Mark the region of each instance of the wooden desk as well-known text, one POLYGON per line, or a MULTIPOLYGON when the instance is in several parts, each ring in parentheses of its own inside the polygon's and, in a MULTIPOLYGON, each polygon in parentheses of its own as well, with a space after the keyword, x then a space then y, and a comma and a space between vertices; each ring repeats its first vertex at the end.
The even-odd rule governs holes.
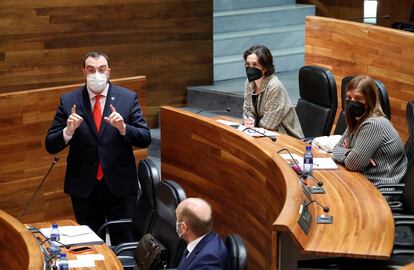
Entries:
POLYGON ((379 191, 359 173, 350 172, 343 168, 336 170, 315 171, 315 176, 324 183, 326 194, 313 195, 320 203, 330 208, 329 214, 335 218, 332 225, 316 224, 316 216, 323 213, 322 209, 315 204, 309 205, 313 220, 308 234, 305 234, 298 224, 300 206, 305 198, 297 176, 276 151, 287 147, 292 152, 301 155, 305 148, 305 143, 285 135, 279 136, 277 142, 273 142, 267 138, 254 138, 214 120, 176 108, 161 107, 161 132, 162 142, 161 165, 162 177, 175 180, 183 186, 189 196, 197 196, 205 198, 212 204, 215 221, 215 227, 222 236, 234 231, 242 236, 248 249, 248 269, 278 269, 281 258, 279 258, 279 239, 282 234, 289 235, 302 253, 329 256, 342 256, 381 259, 388 258, 392 249, 394 237, 394 226, 391 211, 379 191))
POLYGON ((40 270, 44 269, 43 255, 40 249, 40 247, 36 240, 23 224, 5 212, 0 209, 0 269, 17 269, 40 270))
MULTIPOLYGON (((97 245, 86 245, 93 248, 93 251, 89 252, 81 253, 84 254, 102 254, 105 259, 98 261, 100 260, 95 261, 95 269, 100 270, 123 270, 122 265, 116 256, 110 248, 105 244, 99 244, 97 245)), ((45 222, 33 223, 32 225, 39 229, 44 228, 51 227, 51 223, 57 223, 59 226, 78 225, 75 221, 67 219, 65 220, 58 220, 45 222)), ((72 260, 76 259, 76 254, 73 254, 63 247, 62 247, 61 251, 67 254, 68 260, 72 260)), ((91 269, 87 267, 85 268, 69 268, 72 269, 91 269)))

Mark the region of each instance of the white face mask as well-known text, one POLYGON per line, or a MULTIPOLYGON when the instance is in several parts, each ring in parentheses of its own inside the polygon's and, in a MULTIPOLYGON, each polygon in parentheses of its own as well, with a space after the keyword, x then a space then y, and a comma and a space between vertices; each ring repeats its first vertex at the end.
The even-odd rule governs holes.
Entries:
POLYGON ((87 86, 89 90, 97 94, 102 92, 104 89, 107 83, 108 79, 107 75, 105 73, 101 73, 97 72, 96 73, 87 75, 87 86))

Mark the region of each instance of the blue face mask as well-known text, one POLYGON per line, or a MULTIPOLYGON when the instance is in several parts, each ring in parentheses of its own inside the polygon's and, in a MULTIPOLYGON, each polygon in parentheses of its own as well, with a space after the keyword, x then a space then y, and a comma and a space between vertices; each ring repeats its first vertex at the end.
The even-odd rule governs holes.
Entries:
POLYGON ((246 67, 246 74, 249 82, 251 82, 261 78, 263 75, 261 70, 257 68, 253 67, 246 67))
POLYGON ((349 115, 353 118, 360 117, 366 112, 365 105, 362 103, 357 101, 349 100, 347 102, 347 109, 349 113, 349 115))

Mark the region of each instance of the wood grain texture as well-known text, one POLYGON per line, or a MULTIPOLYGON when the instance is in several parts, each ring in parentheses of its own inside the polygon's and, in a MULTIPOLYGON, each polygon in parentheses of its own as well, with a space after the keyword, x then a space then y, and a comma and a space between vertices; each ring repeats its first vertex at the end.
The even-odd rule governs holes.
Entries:
POLYGON ((113 78, 122 78, 145 74, 148 81, 148 112, 147 119, 151 127, 157 126, 159 105, 186 105, 186 87, 190 85, 203 85, 213 83, 212 1, 198 0, 100 0, 89 3, 81 0, 63 1, 44 0, 40 1, 19 1, 5 0, 0 2, 0 93, 78 83, 84 81, 81 71, 83 59, 86 53, 93 50, 101 51, 109 55, 113 78))
POLYGON ((362 22, 363 18, 363 1, 359 0, 298 0, 295 2, 305 4, 310 4, 314 5, 316 9, 316 14, 314 14, 318 16, 327 17, 362 22))
MULTIPOLYGON (((413 8, 414 4, 414 0, 399 0, 398 2, 391 0, 379 0, 378 3, 377 13, 378 15, 377 25, 385 26, 390 27, 393 22, 409 22, 409 18, 413 8), (390 18, 389 19, 383 18, 381 17, 389 14, 390 18)), ((413 21, 410 23, 414 23, 413 21)))
POLYGON ((0 260, 0 269, 16 269, 39 270, 43 270, 44 268, 43 255, 39 245, 36 240, 23 224, 0 209, 0 241, 1 245, 0 260))
POLYGON ((333 71, 338 87, 338 100, 340 104, 340 83, 344 76, 365 74, 382 81, 386 87, 389 95, 392 115, 392 123, 404 141, 407 137, 407 127, 405 109, 407 101, 412 100, 414 95, 414 54, 412 48, 414 48, 414 33, 376 26, 334 19, 311 16, 306 18, 305 65, 318 65, 333 71))
POLYGON ((334 216, 334 225, 316 225, 316 215, 323 213, 322 209, 314 204, 309 207, 314 218, 310 231, 306 236, 297 223, 299 216, 299 208, 304 198, 297 176, 284 160, 276 152, 287 146, 292 152, 302 155, 305 146, 303 142, 285 135, 279 136, 276 143, 266 138, 257 139, 244 134, 234 129, 202 116, 168 106, 161 108, 161 132, 162 142, 161 165, 162 177, 175 180, 184 187, 188 196, 196 196, 204 198, 212 204, 215 221, 215 228, 223 237, 231 232, 239 233, 245 241, 248 251, 248 269, 276 269, 278 264, 278 231, 288 231, 303 252, 322 255, 373 258, 388 258, 392 250, 394 235, 394 226, 391 212, 385 200, 376 188, 359 173, 350 172, 345 169, 319 171, 315 172, 316 177, 325 183, 326 195, 313 195, 321 203, 330 207, 330 214, 334 216))
MULTIPOLYGON (((46 152, 44 142, 47 132, 50 127, 62 94, 66 92, 71 91, 81 85, 73 85, 7 93, 0 94, 0 208, 16 218, 28 202, 36 188, 40 184, 50 165, 53 157, 46 152)), ((71 204, 69 196, 63 193, 63 188, 68 150, 66 149, 59 154, 60 160, 50 174, 48 178, 33 201, 31 206, 21 220, 28 222, 47 220, 53 218, 73 217, 71 204)), ((147 112, 146 105, 145 76, 113 80, 113 83, 130 89, 138 93, 139 100, 145 119, 147 112)), ((147 149, 135 149, 134 151, 137 161, 147 157, 147 149)))
MULTIPOLYGON (((81 254, 101 254, 104 256, 104 260, 94 261, 95 265, 93 269, 100 270, 124 270, 122 265, 112 250, 105 244, 101 244, 97 245, 88 245, 94 250, 87 252, 81 254)), ((68 219, 61 220, 57 219, 31 224, 39 229, 42 228, 46 228, 50 227, 54 222, 60 226, 69 226, 80 225, 72 220, 68 219)), ((67 260, 76 260, 76 254, 69 253, 67 249, 62 247, 61 252, 67 253, 67 260)), ((80 267, 72 268, 69 269, 82 270, 86 270, 91 268, 89 267, 80 267)))

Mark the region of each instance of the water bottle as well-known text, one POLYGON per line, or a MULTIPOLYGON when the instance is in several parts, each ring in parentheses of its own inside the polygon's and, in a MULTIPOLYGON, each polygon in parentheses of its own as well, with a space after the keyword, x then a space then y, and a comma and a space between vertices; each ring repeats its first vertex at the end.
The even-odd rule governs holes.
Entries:
POLYGON ((312 177, 313 161, 312 147, 309 145, 310 146, 306 146, 306 152, 304 153, 303 168, 303 173, 308 177, 306 178, 310 178, 312 177))
POLYGON ((58 228, 58 225, 54 223, 53 225, 52 223, 52 228, 50 234, 50 238, 53 238, 53 236, 56 241, 60 241, 60 232, 58 228))
POLYGON ((57 224, 52 224, 52 228, 50 234, 50 252, 51 256, 58 256, 60 252, 60 244, 57 242, 60 241, 60 232, 57 224))
POLYGON ((60 256, 60 260, 59 258, 58 264, 59 270, 68 270, 69 268, 68 262, 66 257, 66 253, 61 253, 60 256))

